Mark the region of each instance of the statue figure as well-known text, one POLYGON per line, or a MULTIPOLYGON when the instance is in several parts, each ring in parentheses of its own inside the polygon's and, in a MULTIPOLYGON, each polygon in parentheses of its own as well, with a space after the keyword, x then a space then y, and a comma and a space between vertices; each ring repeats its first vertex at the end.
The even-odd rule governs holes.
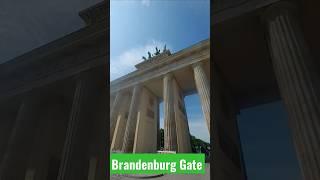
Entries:
POLYGON ((156 47, 155 49, 156 49, 155 55, 159 55, 160 54, 160 50, 156 47))
POLYGON ((166 47, 166 43, 164 46, 163 52, 166 52, 167 51, 166 47))
POLYGON ((145 62, 147 60, 146 57, 142 56, 142 58, 145 62))
POLYGON ((149 60, 154 56, 152 55, 156 56, 159 55, 163 53, 169 53, 169 56, 171 54, 169 50, 166 48, 166 44, 165 44, 162 53, 161 51, 156 45, 155 50, 157 51, 153 54, 151 54, 148 50, 148 58, 147 58, 144 56, 142 56, 142 58, 144 61, 149 60))
POLYGON ((152 58, 151 57, 151 54, 148 50, 148 59, 152 58))

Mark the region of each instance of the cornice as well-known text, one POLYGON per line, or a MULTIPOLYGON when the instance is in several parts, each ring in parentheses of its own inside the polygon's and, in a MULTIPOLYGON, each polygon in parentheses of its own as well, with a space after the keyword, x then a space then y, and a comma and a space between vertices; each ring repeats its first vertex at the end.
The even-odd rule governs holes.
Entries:
POLYGON ((84 10, 79 12, 79 16, 85 21, 87 25, 96 24, 94 23, 100 22, 106 20, 107 11, 106 9, 107 5, 105 1, 102 2, 97 4, 84 10))

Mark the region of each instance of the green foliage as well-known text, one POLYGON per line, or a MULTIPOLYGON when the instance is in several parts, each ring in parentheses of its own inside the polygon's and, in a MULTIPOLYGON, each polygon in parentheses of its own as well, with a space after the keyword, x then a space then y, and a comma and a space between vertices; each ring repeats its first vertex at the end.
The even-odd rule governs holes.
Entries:
MULTIPOLYGON (((192 152, 195 153, 205 153, 207 157, 210 153, 210 144, 199 139, 192 135, 190 135, 191 144, 192 152)), ((160 149, 162 150, 164 147, 164 129, 161 128, 160 131, 160 149)))
POLYGON ((160 131, 160 149, 164 149, 164 129, 161 128, 160 131))
POLYGON ((203 153, 208 154, 210 150, 210 144, 201 140, 202 139, 198 139, 194 136, 190 135, 191 144, 192 148, 192 152, 197 153, 203 153))

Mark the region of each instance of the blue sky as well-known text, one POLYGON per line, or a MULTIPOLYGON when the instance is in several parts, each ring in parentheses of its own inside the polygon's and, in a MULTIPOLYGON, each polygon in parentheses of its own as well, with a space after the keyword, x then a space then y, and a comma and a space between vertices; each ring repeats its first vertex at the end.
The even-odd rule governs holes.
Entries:
POLYGON ((298 162, 296 156, 290 129, 288 127, 288 117, 283 104, 282 101, 279 101, 241 110, 238 117, 240 133, 242 144, 242 148, 247 170, 247 174, 250 180, 298 180, 302 179, 299 168, 298 162))
MULTIPOLYGON (((187 47, 209 38, 210 30, 210 21, 209 0, 152 0, 111 0, 110 13, 110 40, 110 79, 113 80, 135 70, 134 65, 142 61, 141 56, 147 56, 148 51, 153 52, 156 45, 162 49, 165 44, 172 52, 176 52, 187 47)), ((209 142, 209 135, 202 113, 198 95, 192 95, 185 98, 186 107, 191 135, 192 134, 199 138, 209 142)), ((161 102, 160 107, 160 122, 162 128, 163 126, 163 105, 161 102)))

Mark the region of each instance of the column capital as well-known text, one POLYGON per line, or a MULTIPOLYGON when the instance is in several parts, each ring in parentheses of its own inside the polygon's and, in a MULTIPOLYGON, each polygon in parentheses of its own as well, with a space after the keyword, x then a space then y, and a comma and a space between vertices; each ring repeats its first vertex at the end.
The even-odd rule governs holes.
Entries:
POLYGON ((111 94, 111 95, 115 95, 115 97, 118 96, 122 96, 123 95, 125 91, 124 90, 120 90, 118 91, 117 91, 111 94))
POLYGON ((142 89, 142 85, 141 84, 137 84, 132 87, 133 89, 133 91, 140 91, 142 89))
POLYGON ((119 92, 120 91, 115 91, 117 92, 110 93, 110 97, 114 96, 115 97, 119 92))
POLYGON ((266 22, 275 18, 281 15, 284 15, 297 16, 298 12, 298 8, 296 4, 288 1, 281 1, 276 3, 275 3, 267 7, 266 8, 263 12, 262 15, 262 21, 265 22, 266 22))
POLYGON ((192 65, 193 68, 200 66, 202 67, 203 63, 204 62, 200 61, 198 62, 197 62, 193 64, 192 65))
POLYGON ((166 74, 165 73, 164 78, 167 78, 172 79, 173 78, 173 74, 170 72, 166 74))

